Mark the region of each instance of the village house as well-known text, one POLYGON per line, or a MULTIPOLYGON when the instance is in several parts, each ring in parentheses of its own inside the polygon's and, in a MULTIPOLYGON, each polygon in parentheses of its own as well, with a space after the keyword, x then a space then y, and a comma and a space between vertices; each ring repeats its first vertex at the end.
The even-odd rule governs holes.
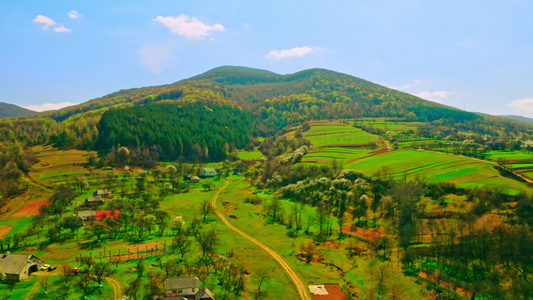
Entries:
POLYGON ((99 196, 91 196, 93 197, 89 197, 85 200, 85 204, 86 206, 95 207, 105 204, 105 202, 103 198, 99 196))
POLYGON ((233 175, 240 175, 241 172, 239 168, 235 168, 234 170, 233 168, 233 175))
POLYGON ((78 211, 78 216, 82 218, 85 221, 95 221, 96 219, 96 211, 78 211))
POLYGON ((205 288, 200 288, 200 281, 197 277, 193 276, 187 276, 185 277, 175 277, 167 278, 164 282, 165 297, 172 299, 186 299, 190 300, 211 299, 215 299, 213 293, 209 289, 205 288))
POLYGON ((213 177, 217 175, 217 173, 215 169, 211 167, 205 167, 203 168, 202 168, 200 176, 203 177, 213 177))
POLYGON ((6 274, 6 280, 11 281, 20 281, 28 277, 32 273, 38 271, 44 264, 44 262, 38 258, 32 255, 24 254, 12 254, 9 252, 5 252, 0 258, 0 272, 6 274))
POLYGON ((102 189, 94 192, 94 195, 95 197, 98 196, 105 199, 110 198, 112 197, 112 193, 108 190, 106 189, 102 189))

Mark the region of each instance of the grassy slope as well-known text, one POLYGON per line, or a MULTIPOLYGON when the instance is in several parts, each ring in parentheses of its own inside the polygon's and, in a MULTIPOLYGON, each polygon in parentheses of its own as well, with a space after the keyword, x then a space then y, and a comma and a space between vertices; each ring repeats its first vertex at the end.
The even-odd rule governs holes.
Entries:
MULTIPOLYGON (((307 264, 295 258, 301 245, 311 242, 310 238, 303 235, 295 239, 287 237, 285 226, 268 223, 263 214, 263 205, 256 206, 242 202, 254 192, 241 176, 233 176, 231 185, 220 196, 217 208, 227 215, 233 224, 279 253, 290 263, 306 284, 329 282, 338 283, 346 287, 352 283, 352 291, 359 294, 365 294, 373 283, 370 274, 372 268, 370 258, 349 258, 344 248, 355 238, 344 238, 338 248, 318 247, 320 253, 331 263, 341 268, 345 273, 345 280, 340 271, 319 263, 307 264)), ((262 290, 266 292, 266 299, 297 299, 296 292, 287 276, 268 254, 229 229, 217 218, 210 216, 203 228, 213 228, 219 232, 222 241, 216 251, 223 253, 234 252, 234 258, 250 273, 246 281, 246 289, 243 293, 241 299, 252 299, 258 284, 258 279, 254 274, 261 268, 271 270, 270 277, 263 283, 262 290)), ((93 239, 85 236, 85 227, 79 230, 76 237, 68 238, 59 243, 47 244, 46 232, 47 226, 42 230, 34 227, 31 239, 32 243, 45 243, 40 246, 28 246, 14 251, 21 253, 33 253, 49 264, 56 265, 66 263, 76 266, 75 258, 80 255, 98 257, 104 252, 114 254, 126 254, 126 245, 139 242, 133 237, 125 240, 105 240, 98 246, 93 248, 93 239)), ((45 198, 51 194, 46 188, 39 190, 38 186, 51 185, 56 184, 57 166, 62 166, 65 171, 61 173, 60 179, 67 180, 80 173, 78 168, 83 168, 78 165, 86 160, 87 152, 64 153, 67 160, 62 160, 51 154, 57 150, 40 148, 37 152, 42 161, 35 168, 39 176, 32 174, 35 179, 35 194, 45 198)), ((160 208, 169 212, 171 220, 180 214, 188 225, 193 217, 199 213, 199 206, 203 201, 212 199, 214 191, 204 192, 199 184, 193 184, 189 193, 172 195, 163 201, 160 208)), ((27 295, 28 298, 53 299, 53 287, 46 296, 37 282, 37 276, 32 276, 15 287, 14 295, 27 295)), ((0 226, 14 226, 9 236, 32 228, 31 217, 11 218, 7 213, 0 222, 0 226)), ((120 263, 112 276, 122 283, 124 288, 136 275, 130 270, 135 267, 136 261, 120 263)), ((393 278, 404 286, 406 294, 413 298, 421 297, 418 286, 410 279, 397 272, 393 278)), ((68 208, 63 217, 72 214, 75 207, 82 203, 101 180, 89 180, 92 184, 91 191, 86 191, 75 200, 72 206, 68 208)), ((103 289, 94 289, 88 299, 112 298, 113 290, 105 283, 103 289)), ((169 245, 171 241, 170 234, 160 237, 153 235, 146 238, 141 242, 157 241, 169 245)), ((217 294, 224 293, 217 285, 217 277, 211 277, 205 282, 217 294)), ((146 260, 147 272, 153 271, 160 272, 156 261, 153 257, 146 260)), ((103 178, 108 171, 96 170, 86 174, 90 179, 103 178)), ((191 259, 197 259, 200 252, 197 243, 191 237, 193 248, 189 255, 191 259)), ((57 269, 50 278, 53 286, 61 286, 59 272, 57 269)), ((305 211, 304 219, 316 216, 316 210, 308 207, 305 211)), ((292 203, 287 200, 282 200, 285 211, 289 214, 292 203)), ((73 288, 70 296, 73 300, 83 296, 73 288)), ((8 296, 8 290, 0 287, 0 298, 8 296)), ((273 195, 263 193, 259 194, 266 202, 273 195)), ((31 199, 22 197, 13 201, 23 203, 31 199)), ((168 254, 163 257, 163 262, 175 256, 168 254)), ((218 188, 223 183, 213 181, 218 188)), ((63 231, 63 236, 68 237, 67 231, 63 231)), ((311 226, 312 231, 317 229, 311 226)))
MULTIPOLYGON (((363 144, 371 139, 378 138, 359 129, 342 123, 321 121, 323 122, 310 122, 311 129, 304 133, 304 137, 310 140, 314 147, 304 158, 303 162, 331 163, 335 161, 342 163, 344 168, 359 169, 369 176, 385 168, 394 178, 412 180, 418 178, 434 182, 452 182, 461 187, 470 188, 488 186, 501 188, 513 194, 521 192, 531 193, 531 189, 525 184, 499 175, 498 171, 493 168, 490 162, 449 154, 428 151, 406 150, 400 150, 382 153, 377 155, 372 155, 373 149, 355 149, 350 147, 351 144, 363 144), (328 144, 337 144, 336 147, 319 147, 328 144)), ((375 128, 394 128, 396 123, 377 122, 375 128)), ((397 130, 406 130, 407 125, 397 124, 397 130)), ((533 155, 516 154, 517 158, 533 157, 533 155)), ((373 124, 368 119, 365 124, 368 126, 373 124)), ((497 158, 498 153, 492 154, 497 158)))

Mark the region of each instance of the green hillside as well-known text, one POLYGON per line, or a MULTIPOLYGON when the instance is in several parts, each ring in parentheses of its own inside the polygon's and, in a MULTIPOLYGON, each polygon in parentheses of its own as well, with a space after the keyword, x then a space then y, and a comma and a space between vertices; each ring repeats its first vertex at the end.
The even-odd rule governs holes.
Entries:
POLYGON ((38 113, 21 107, 16 105, 0 102, 0 118, 4 118, 19 117, 27 116, 38 113))
MULTIPOLYGON (((164 104, 186 105, 196 103, 212 106, 236 107, 252 115, 258 125, 253 137, 262 137, 271 136, 288 125, 298 124, 310 120, 324 120, 364 118, 387 118, 388 120, 410 122, 423 122, 424 126, 417 125, 413 128, 426 138, 433 138, 441 135, 454 136, 462 132, 470 132, 478 136, 489 136, 495 138, 518 138, 527 139, 532 131, 532 126, 508 119, 466 112, 429 101, 352 76, 324 69, 312 69, 286 75, 281 75, 268 71, 242 67, 225 66, 217 68, 191 78, 166 85, 123 90, 74 106, 55 111, 41 113, 13 122, 0 122, 0 140, 10 140, 14 138, 28 145, 35 145, 52 143, 63 148, 76 148, 90 150, 110 151, 109 144, 104 148, 98 148, 98 141, 101 130, 101 117, 107 111, 132 107, 164 104)), ((207 147, 207 140, 200 143, 201 147, 207 147)), ((140 140, 139 145, 147 143, 140 140)))

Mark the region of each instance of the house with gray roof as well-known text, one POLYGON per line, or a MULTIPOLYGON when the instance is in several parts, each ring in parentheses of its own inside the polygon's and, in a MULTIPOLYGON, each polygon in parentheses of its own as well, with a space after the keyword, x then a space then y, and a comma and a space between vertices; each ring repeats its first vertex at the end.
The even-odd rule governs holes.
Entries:
POLYGON ((212 292, 206 288, 200 288, 200 281, 197 277, 193 276, 187 276, 183 277, 174 277, 168 278, 164 281, 165 299, 185 299, 192 300, 215 299, 212 292))
POLYGON ((85 205, 88 206, 93 207, 97 207, 101 205, 105 204, 105 203, 104 199, 100 196, 90 196, 92 197, 88 197, 85 201, 85 205))
POLYGON ((78 216, 82 218, 85 221, 95 221, 97 220, 96 211, 78 211, 78 216))
POLYGON ((102 189, 94 192, 93 196, 98 196, 104 198, 110 198, 112 197, 112 193, 108 190, 106 189, 102 189))
POLYGON ((213 177, 217 175, 217 173, 215 169, 211 167, 205 167, 203 168, 202 168, 200 176, 203 177, 213 177))
POLYGON ((0 273, 5 273, 7 281, 20 281, 28 277, 32 273, 38 271, 44 264, 44 262, 38 258, 32 255, 26 254, 11 254, 10 252, 6 252, 0 256, 0 273))

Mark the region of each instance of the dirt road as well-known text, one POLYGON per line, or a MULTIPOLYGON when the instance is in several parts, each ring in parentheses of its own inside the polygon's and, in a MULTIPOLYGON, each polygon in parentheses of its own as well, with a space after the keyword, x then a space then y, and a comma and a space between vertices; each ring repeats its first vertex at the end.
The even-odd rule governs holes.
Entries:
POLYGON ((213 210, 222 220, 227 226, 236 232, 240 235, 251 241, 258 246, 264 250, 274 258, 277 262, 288 274, 290 278, 293 282, 302 300, 311 300, 311 298, 307 291, 307 287, 305 286, 286 261, 278 254, 255 239, 238 229, 229 222, 224 215, 217 210, 216 206, 216 202, 219 196, 220 192, 226 188, 231 182, 228 178, 226 184, 222 188, 218 190, 213 199, 211 204, 213 210))
POLYGON ((115 279, 108 277, 105 278, 112 287, 114 292, 114 300, 118 300, 122 299, 122 288, 120 282, 115 279))

